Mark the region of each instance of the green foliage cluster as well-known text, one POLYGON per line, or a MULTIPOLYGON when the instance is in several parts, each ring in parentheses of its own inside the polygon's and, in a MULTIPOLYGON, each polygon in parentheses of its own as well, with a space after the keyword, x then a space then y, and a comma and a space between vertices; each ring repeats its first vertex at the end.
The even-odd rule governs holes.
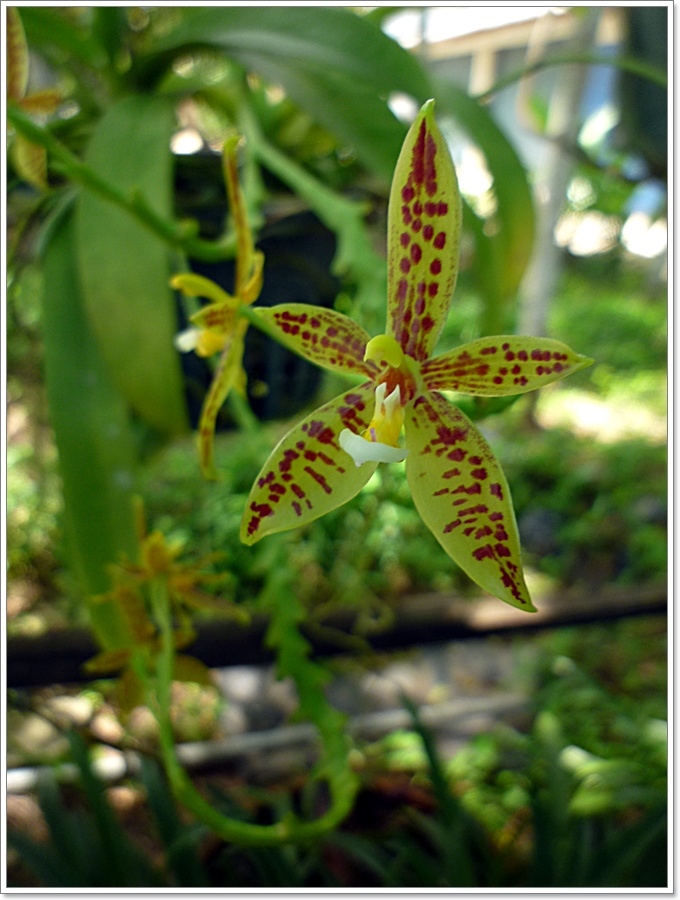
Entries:
POLYGON ((476 737, 446 766, 450 779, 460 786, 466 807, 491 829, 502 829, 527 806, 532 783, 544 781, 546 770, 533 759, 539 737, 541 716, 551 717, 559 735, 559 763, 562 779, 570 783, 565 807, 574 818, 613 816, 623 821, 640 815, 640 811, 663 807, 666 795, 667 735, 666 678, 667 674, 665 623, 660 619, 642 619, 562 630, 535 639, 531 662, 525 663, 520 679, 525 680, 538 715, 533 733, 523 734, 506 726, 476 737))
POLYGON ((565 585, 574 584, 584 587, 606 583, 638 583, 664 579, 667 559, 666 494, 667 459, 665 447, 638 440, 624 440, 610 444, 597 444, 560 429, 552 429, 520 450, 507 444, 505 459, 527 558, 565 585))

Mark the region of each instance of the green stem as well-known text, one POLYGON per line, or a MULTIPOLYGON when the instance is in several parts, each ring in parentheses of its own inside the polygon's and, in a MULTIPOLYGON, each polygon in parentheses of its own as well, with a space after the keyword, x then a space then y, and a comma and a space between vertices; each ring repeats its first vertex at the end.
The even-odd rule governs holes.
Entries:
POLYGON ((328 187, 269 142, 266 138, 245 94, 239 106, 239 127, 246 137, 248 147, 254 159, 283 182, 294 193, 305 201, 327 227, 336 233, 338 244, 334 262, 334 270, 341 274, 350 273, 356 279, 374 280, 384 267, 384 260, 371 249, 371 241, 364 221, 369 208, 367 203, 346 198, 328 187))
POLYGON ((198 225, 194 222, 177 223, 160 217, 148 204, 139 189, 126 193, 104 179, 77 157, 47 129, 38 125, 17 106, 7 106, 8 123, 28 140, 45 148, 53 161, 58 163, 64 173, 69 179, 126 211, 165 242, 184 251, 188 256, 210 262, 220 261, 233 255, 233 240, 214 242, 197 237, 198 225))
POLYGON ((562 56, 547 57, 536 61, 501 78, 489 89, 478 94, 472 95, 472 99, 481 102, 487 101, 504 88, 516 82, 541 70, 552 66, 573 64, 613 66, 648 80, 661 87, 667 87, 667 75, 663 70, 642 60, 631 57, 623 56, 608 58, 601 55, 590 53, 581 53, 562 56))
POLYGON ((242 846, 275 846, 290 842, 300 843, 318 838, 335 828, 350 811, 353 793, 345 792, 324 815, 311 822, 302 822, 292 815, 273 825, 256 825, 227 817, 212 807, 194 786, 177 757, 170 714, 172 680, 174 664, 174 641, 170 606, 166 582, 159 578, 152 586, 151 596, 154 615, 160 631, 161 647, 156 660, 155 696, 153 705, 159 726, 159 737, 161 757, 173 792, 179 801, 218 836, 225 841, 242 846))
POLYGON ((260 428, 260 422, 252 410, 247 398, 239 394, 237 390, 231 390, 228 396, 228 400, 229 408, 239 430, 248 433, 253 434, 258 432, 260 428))

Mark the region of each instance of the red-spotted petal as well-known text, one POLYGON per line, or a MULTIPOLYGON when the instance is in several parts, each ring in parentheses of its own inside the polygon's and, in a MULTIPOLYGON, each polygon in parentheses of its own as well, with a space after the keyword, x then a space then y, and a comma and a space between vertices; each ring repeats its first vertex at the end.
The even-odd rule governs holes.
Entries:
POLYGON ((575 353, 563 343, 552 339, 517 336, 495 336, 473 341, 440 356, 425 361, 421 369, 425 383, 431 390, 450 390, 479 396, 505 396, 527 392, 549 384, 592 364, 593 360, 575 353))
POLYGON ((535 611, 523 578, 518 533, 507 481, 487 442, 463 413, 437 393, 418 396, 406 413, 406 473, 416 507, 424 521, 450 557, 483 589, 514 606, 527 611, 535 611))
POLYGON ((239 305, 237 298, 230 298, 229 302, 214 303, 204 306, 190 317, 190 322, 198 328, 203 328, 223 334, 228 334, 235 330, 239 322, 238 309, 239 305))
POLYGON ((241 525, 241 541, 251 545, 264 536, 308 523, 348 501, 362 489, 376 469, 378 463, 367 463, 357 468, 350 456, 339 447, 338 436, 345 427, 359 433, 367 428, 373 412, 375 386, 371 381, 345 393, 318 409, 290 431, 277 446, 262 469, 249 496, 241 525))
POLYGON ((273 307, 258 307, 255 312, 275 330, 280 341, 305 358, 322 367, 347 374, 357 374, 373 378, 378 372, 377 364, 369 360, 364 362, 364 352, 370 337, 362 328, 347 316, 333 310, 302 304, 286 304, 273 307))
POLYGON ((229 343, 223 352, 217 366, 207 395, 204 401, 198 428, 198 444, 200 465, 204 476, 209 479, 218 479, 218 473, 214 465, 213 448, 216 418, 223 403, 232 389, 243 390, 245 381, 245 375, 242 368, 243 346, 243 337, 246 329, 242 327, 231 336, 229 343))
POLYGON ((388 216, 388 302, 387 333, 393 335, 407 354, 420 361, 430 356, 447 315, 457 277, 461 220, 461 202, 455 172, 447 146, 434 120, 433 101, 424 105, 406 137, 395 171, 390 194, 388 216))

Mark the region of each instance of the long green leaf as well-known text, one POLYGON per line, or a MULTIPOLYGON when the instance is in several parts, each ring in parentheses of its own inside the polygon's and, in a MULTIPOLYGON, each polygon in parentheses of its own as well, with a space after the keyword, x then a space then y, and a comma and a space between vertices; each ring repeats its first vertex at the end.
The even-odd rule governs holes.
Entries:
POLYGON ((181 822, 170 788, 157 763, 146 757, 141 757, 141 779, 147 793, 147 801, 166 852, 168 867, 172 870, 178 886, 187 887, 206 887, 210 885, 208 874, 200 860, 199 847, 202 833, 193 826, 181 822))
POLYGON ((62 63, 66 60, 76 61, 98 69, 106 63, 106 57, 101 45, 90 30, 79 25, 65 14, 67 10, 50 7, 41 7, 21 6, 21 15, 29 45, 35 50, 46 55, 51 60, 62 63))
POLYGON ((73 887, 72 870, 70 864, 60 857, 53 847, 34 840, 19 830, 9 828, 7 832, 7 845, 15 850, 19 855, 24 866, 47 887, 73 887))
POLYGON ((291 98, 340 139, 348 143, 367 166, 385 177, 390 178, 406 129, 392 114, 386 102, 389 92, 400 91, 417 95, 421 101, 428 97, 429 81, 418 60, 368 21, 343 8, 306 6, 290 7, 231 6, 183 10, 184 18, 174 31, 155 45, 156 54, 141 63, 143 78, 158 78, 177 56, 199 48, 215 49, 272 83, 281 84, 291 98))
POLYGON ((274 60, 293 69, 303 66, 319 71, 354 76, 358 82, 370 83, 378 91, 423 89, 426 78, 418 62, 378 28, 349 10, 337 7, 295 6, 288 7, 231 6, 184 9, 184 19, 173 32, 156 43, 156 49, 160 55, 190 46, 211 46, 222 50, 255 71, 274 60))
POLYGON ((346 144, 366 167, 387 180, 391 178, 406 131, 405 125, 398 120, 370 83, 362 83, 351 72, 319 71, 301 65, 293 68, 273 62, 260 68, 260 72, 267 75, 270 81, 284 83, 291 97, 329 131, 346 144))
MULTIPOLYGON (((78 261, 86 310, 113 379, 134 410, 146 421, 163 433, 181 432, 188 426, 179 359, 172 342, 177 328, 173 296, 169 288, 170 258, 166 245, 122 210, 88 192, 82 192, 77 212, 76 231, 78 261)), ((87 164, 97 173, 132 195, 139 191, 156 213, 170 219, 172 208, 172 162, 169 143, 174 124, 174 110, 167 98, 133 94, 112 105, 97 125, 85 156, 87 164)))
MULTIPOLYGON (((67 212, 53 228, 44 256, 43 327, 48 405, 58 451, 63 490, 65 523, 72 564, 86 594, 99 593, 109 588, 106 566, 124 552, 131 558, 137 549, 132 501, 135 455, 126 405, 111 381, 98 349, 83 308, 75 257, 72 216, 67 212)), ((113 604, 99 603, 91 606, 93 626, 104 646, 115 646, 125 642, 126 635, 119 612, 113 604)))
MULTIPOLYGON (((472 213, 465 219, 475 235, 478 254, 477 277, 484 292, 498 304, 511 300, 517 290, 529 260, 533 244, 535 221, 533 199, 526 172, 516 152, 487 109, 455 85, 439 82, 435 88, 439 114, 448 113, 482 151, 494 180, 493 187, 497 202, 496 222, 498 227, 494 235, 486 235, 479 220, 475 222, 472 213)), ((497 320, 502 320, 501 310, 494 310, 486 324, 492 331, 497 320)))

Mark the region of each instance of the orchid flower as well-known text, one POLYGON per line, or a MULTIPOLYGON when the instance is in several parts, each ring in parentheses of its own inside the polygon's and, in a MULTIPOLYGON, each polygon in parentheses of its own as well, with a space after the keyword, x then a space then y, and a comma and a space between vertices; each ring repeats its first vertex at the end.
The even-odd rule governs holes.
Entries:
POLYGON ((201 296, 211 301, 190 318, 191 327, 176 336, 175 347, 182 352, 195 351, 199 356, 207 357, 220 353, 220 358, 201 412, 198 433, 200 465, 207 478, 217 478, 213 460, 213 445, 215 425, 218 412, 232 389, 244 396, 246 379, 242 364, 245 335, 249 322, 238 313, 242 307, 252 304, 258 297, 262 287, 264 255, 255 249, 238 177, 236 153, 239 137, 235 136, 225 142, 223 150, 223 166, 229 201, 237 241, 235 287, 234 296, 229 294, 209 279, 192 273, 178 274, 171 279, 171 286, 190 296, 201 296))
MULTIPOLYGON (((137 705, 145 703, 145 687, 135 660, 138 653, 146 653, 154 659, 160 651, 163 642, 152 612, 151 596, 161 582, 171 605, 173 616, 173 641, 176 651, 196 640, 191 614, 195 609, 206 609, 232 616, 242 623, 248 621, 248 615, 233 603, 204 589, 223 586, 230 576, 201 570, 216 559, 215 554, 190 562, 178 561, 183 549, 180 543, 168 541, 160 531, 147 532, 145 517, 141 503, 136 503, 135 509, 139 550, 137 563, 124 559, 108 567, 112 586, 110 590, 93 598, 95 602, 115 602, 127 626, 131 637, 128 645, 102 651, 85 663, 85 670, 90 674, 102 676, 118 673, 115 695, 122 711, 127 714, 137 705)), ((192 656, 177 653, 174 658, 173 680, 211 684, 209 669, 192 656)))
POLYGON ((242 521, 241 538, 248 545, 269 534, 305 524, 350 500, 366 485, 379 463, 405 460, 407 479, 419 514, 450 557, 482 588, 519 609, 534 611, 522 572, 518 533, 507 481, 485 438, 460 410, 443 396, 442 390, 482 396, 503 396, 525 392, 556 381, 592 362, 558 341, 545 338, 502 336, 478 339, 434 358, 432 352, 447 315, 457 276, 461 222, 461 202, 451 157, 434 119, 434 101, 427 101, 408 132, 395 171, 388 205, 388 300, 386 333, 372 338, 348 317, 332 310, 294 304, 258 310, 258 314, 285 344, 310 361, 336 372, 363 376, 366 380, 313 412, 282 439, 263 467, 251 491, 242 521))

